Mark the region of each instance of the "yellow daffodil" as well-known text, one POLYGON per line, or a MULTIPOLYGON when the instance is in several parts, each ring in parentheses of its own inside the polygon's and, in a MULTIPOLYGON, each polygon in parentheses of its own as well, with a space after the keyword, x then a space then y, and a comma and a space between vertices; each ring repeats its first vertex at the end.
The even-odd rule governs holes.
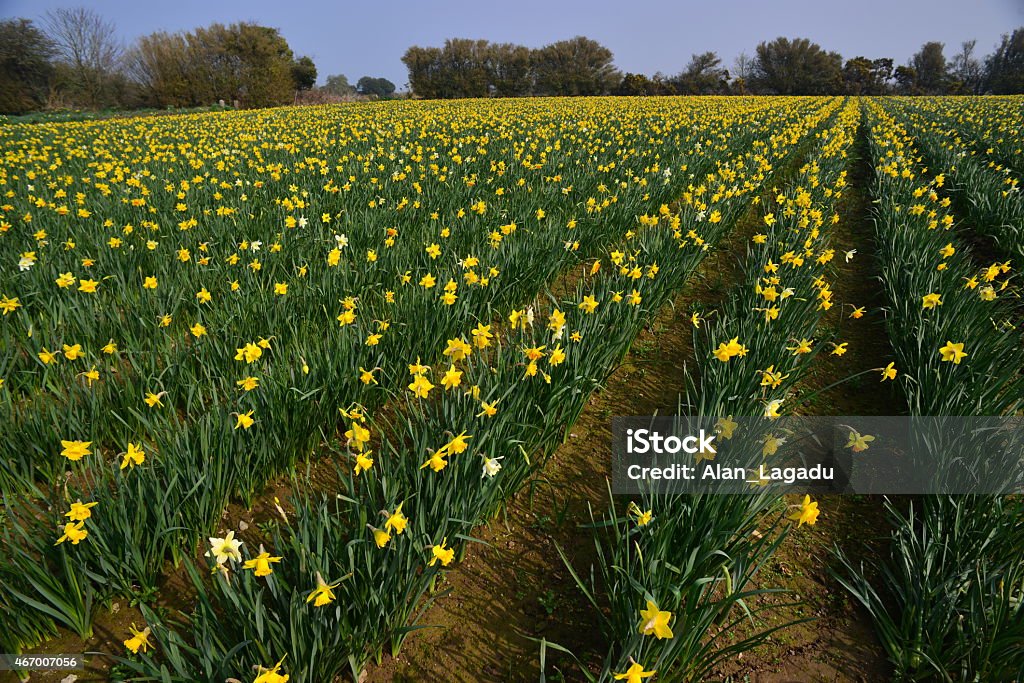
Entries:
POLYGON ((790 514, 787 519, 797 522, 799 527, 806 523, 809 525, 814 525, 819 515, 818 502, 812 502, 809 495, 805 495, 797 510, 790 514))
POLYGON ((374 463, 373 459, 369 457, 372 453, 372 451, 367 451, 364 453, 356 453, 356 464, 354 468, 354 473, 357 477, 363 472, 370 470, 374 463))
POLYGON ((855 430, 851 429, 845 447, 852 450, 855 454, 869 449, 869 443, 875 440, 875 437, 871 435, 862 435, 855 430))
POLYGON ((882 377, 881 381, 894 380, 897 375, 897 370, 895 367, 893 362, 890 362, 886 367, 882 369, 882 377))
POLYGON ((445 468, 448 464, 447 460, 445 460, 446 454, 444 450, 442 450, 431 453, 429 458, 420 466, 420 470, 429 466, 434 472, 439 472, 445 468))
POLYGON ((641 683, 643 679, 652 677, 657 672, 654 670, 646 671, 642 665, 633 661, 630 667, 627 671, 620 673, 613 673, 614 680, 623 680, 627 683, 641 683))
POLYGON ((145 453, 141 448, 141 444, 137 444, 129 442, 127 451, 123 456, 120 466, 122 470, 130 466, 132 467, 143 464, 145 458, 145 453))
POLYGON ((453 549, 446 547, 446 537, 438 544, 430 547, 432 556, 427 566, 433 566, 439 561, 443 566, 447 566, 453 561, 455 553, 453 549))
POLYGON ((660 610, 654 602, 646 600, 646 609, 640 611, 641 620, 638 628, 640 634, 647 636, 653 635, 659 640, 673 637, 673 633, 669 625, 672 615, 670 612, 660 610))
POLYGON ((123 641, 125 647, 134 654, 137 654, 140 650, 144 653, 154 647, 149 641, 149 637, 151 634, 151 630, 148 626, 140 631, 135 628, 134 624, 131 624, 130 629, 131 637, 123 641))
POLYGON ((240 387, 247 392, 255 390, 259 385, 260 380, 256 377, 248 376, 236 382, 236 385, 240 387))
POLYGON ((96 506, 98 502, 83 503, 79 500, 71 504, 70 510, 63 516, 65 516, 76 522, 85 520, 90 518, 92 514, 91 509, 96 506))
POLYGON ((324 581, 320 573, 318 571, 316 575, 317 584, 316 588, 310 593, 306 600, 307 603, 313 602, 315 607, 321 607, 329 604, 335 600, 333 589, 340 584, 340 581, 330 584, 324 581))
POLYGON ((418 398, 424 399, 428 398, 429 393, 435 386, 423 375, 418 374, 414 377, 413 382, 408 385, 408 389, 418 398))
POLYGON ((264 546, 261 544, 259 549, 260 553, 255 557, 243 563, 243 568, 254 570, 254 575, 258 577, 268 576, 274 572, 270 565, 273 563, 279 563, 283 557, 274 557, 264 550, 264 546))
POLYGON ((964 350, 964 343, 954 343, 948 340, 945 345, 939 349, 942 362, 951 362, 958 365, 968 355, 964 350))
POLYGON ((409 520, 402 512, 403 503, 400 503, 393 513, 382 512, 386 518, 384 526, 385 530, 389 532, 394 531, 396 535, 401 535, 405 530, 409 520))
POLYGON ((62 449, 61 455, 72 461, 76 461, 80 460, 85 456, 91 454, 89 448, 92 442, 74 441, 61 440, 62 449))
POLYGON ((66 523, 63 528, 63 532, 54 545, 58 545, 68 540, 73 545, 77 545, 88 536, 88 531, 84 529, 84 521, 66 523))
POLYGON ((246 413, 235 413, 237 420, 234 429, 236 430, 240 428, 247 430, 251 428, 255 422, 253 416, 255 410, 251 410, 246 413))
POLYGON ((258 674, 252 683, 288 683, 290 677, 287 673, 283 675, 279 673, 284 661, 284 657, 271 668, 267 669, 261 666, 257 668, 258 674))

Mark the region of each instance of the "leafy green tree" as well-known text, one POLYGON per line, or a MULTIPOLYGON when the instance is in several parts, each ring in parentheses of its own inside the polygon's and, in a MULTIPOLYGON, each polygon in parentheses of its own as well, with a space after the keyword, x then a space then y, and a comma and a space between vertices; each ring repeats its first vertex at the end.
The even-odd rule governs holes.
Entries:
POLYGON ((644 96, 657 94, 656 89, 657 85, 654 81, 643 74, 626 73, 623 77, 619 84, 612 92, 613 95, 624 96, 644 96))
POLYGON ((861 56, 847 60, 843 68, 844 90, 847 94, 858 95, 865 94, 869 87, 871 76, 871 60, 861 56))
POLYGON ((27 19, 8 19, 0 22, 0 113, 18 114, 41 108, 45 104, 49 86, 53 73, 53 66, 50 60, 57 53, 53 42, 27 19))
POLYGON ((240 86, 238 98, 245 107, 264 107, 290 103, 293 97, 293 82, 291 70, 293 54, 287 42, 277 29, 249 23, 239 23, 231 26, 228 31, 227 52, 237 64, 240 86))
POLYGON ((916 94, 919 92, 917 84, 917 72, 912 66, 898 66, 894 72, 894 78, 898 85, 898 92, 905 95, 916 94))
POLYGON ((307 56, 303 56, 293 61, 291 68, 292 79, 296 90, 303 91, 311 90, 315 85, 317 77, 317 70, 315 64, 311 58, 307 56))
POLYGON ((578 36, 572 39, 557 42, 534 51, 532 58, 535 75, 535 94, 542 95, 570 96, 607 94, 621 82, 621 73, 613 66, 613 54, 609 49, 586 37, 578 36))
POLYGON ((409 85, 412 91, 416 96, 427 99, 439 98, 443 89, 444 77, 442 70, 442 49, 435 47, 428 47, 410 46, 402 57, 402 61, 408 70, 409 76, 409 85))
POLYGON ((886 94, 890 89, 890 82, 893 78, 894 59, 890 58, 879 58, 872 61, 873 87, 877 91, 870 94, 886 94))
POLYGON ((838 53, 825 51, 818 45, 804 38, 789 39, 781 37, 769 42, 763 42, 756 48, 756 57, 752 68, 751 83, 760 93, 785 95, 821 95, 839 92, 842 85, 842 58, 838 53))
POLYGON ((916 74, 916 88, 920 93, 934 95, 945 94, 950 87, 947 61, 943 53, 944 43, 932 41, 924 44, 918 52, 911 58, 909 66, 913 68, 916 74))
POLYGON ((489 94, 490 76, 487 65, 488 43, 483 40, 459 39, 448 39, 441 53, 440 71, 444 74, 444 81, 440 85, 441 97, 485 97, 489 94))
POLYGON ((423 98, 451 98, 496 96, 511 97, 533 94, 556 95, 591 95, 608 93, 620 83, 620 74, 612 65, 612 53, 594 41, 579 37, 534 50, 515 44, 493 44, 483 40, 448 39, 443 48, 411 46, 401 58, 408 70, 410 87, 417 96, 423 98))
POLYGON ((381 98, 385 98, 390 96, 395 92, 396 88, 394 83, 385 78, 376 78, 368 76, 364 76, 357 81, 356 89, 359 94, 366 95, 374 95, 381 98))
POLYGON ((893 59, 885 58, 871 60, 861 55, 847 60, 843 68, 844 93, 854 95, 878 95, 885 94, 888 90, 888 82, 892 77, 893 59))
POLYGON ((293 54, 287 42, 277 29, 250 23, 238 23, 228 26, 217 24, 195 29, 184 37, 187 46, 185 62, 186 86, 191 105, 208 105, 222 99, 230 102, 236 100, 244 107, 263 107, 287 104, 293 100, 295 87, 292 70, 293 54))
POLYGON ((700 54, 694 54, 685 70, 669 81, 680 95, 700 95, 721 94, 728 91, 729 71, 721 66, 721 60, 715 52, 707 52, 700 54))
POLYGON ((996 48, 995 52, 986 59, 985 66, 985 81, 987 89, 995 94, 1024 94, 1024 27, 1015 29, 1011 35, 1003 35, 1000 43, 996 48))
POLYGON ((188 69, 187 81, 192 105, 212 103, 224 98, 229 104, 241 96, 241 62, 231 54, 228 45, 229 29, 222 24, 213 24, 207 27, 196 28, 186 36, 188 69))
POLYGON ((332 95, 343 97, 355 93, 355 87, 350 84, 346 76, 342 74, 337 74, 328 76, 322 90, 332 95))
POLYGON ((492 44, 484 40, 448 39, 443 48, 424 48, 415 46, 408 49, 402 60, 409 70, 411 88, 417 96, 425 98, 453 98, 498 96, 503 97, 523 96, 531 92, 533 79, 531 51, 523 46, 512 44, 492 44))
POLYGON ((533 73, 531 63, 531 51, 524 46, 507 43, 498 44, 490 43, 484 52, 484 62, 489 81, 488 88, 497 97, 516 97, 529 95, 533 87, 533 73))

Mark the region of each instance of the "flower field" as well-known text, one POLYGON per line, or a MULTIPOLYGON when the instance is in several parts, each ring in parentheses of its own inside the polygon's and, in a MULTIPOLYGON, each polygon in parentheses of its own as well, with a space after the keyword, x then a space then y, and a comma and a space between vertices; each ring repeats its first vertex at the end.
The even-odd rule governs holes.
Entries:
MULTIPOLYGON (((829 359, 858 358, 871 369, 836 380, 892 389, 900 415, 1015 415, 1022 409, 1024 364, 1016 267, 1024 251, 1022 98, 695 97, 404 101, 0 127, 0 599, 0 652, 45 652, 55 638, 69 651, 94 650, 100 630, 119 628, 102 673, 116 680, 313 682, 360 679, 426 627, 443 583, 514 496, 534 485, 589 403, 655 318, 706 275, 709 256, 726 249, 735 265, 718 299, 690 304, 685 333, 694 355, 678 388, 680 414, 716 416, 729 434, 734 416, 812 415, 813 377, 829 359), (838 263, 862 266, 885 305, 871 309, 837 285, 838 263), (868 224, 869 238, 845 252, 834 243, 841 224, 868 224), (872 326, 892 353, 865 357, 857 330, 872 326), (857 160, 870 170, 870 183, 859 187, 849 178, 857 160), (851 211, 850 192, 871 198, 866 216, 851 211), (239 526, 239 510, 257 521, 239 526)), ((791 625, 749 626, 774 606, 758 572, 829 512, 826 502, 764 493, 743 496, 681 495, 597 498, 588 517, 568 521, 597 548, 593 561, 562 554, 579 608, 592 611, 597 634, 589 653, 537 638, 540 661, 556 653, 579 663, 573 680, 721 680, 723 667, 791 625)), ((863 607, 894 677, 910 680, 1011 680, 1024 674, 1024 509, 1019 498, 937 496, 879 501, 883 550, 817 549, 834 558, 835 588, 863 607)), ((610 467, 610 450, 591 454, 598 478, 610 467)))

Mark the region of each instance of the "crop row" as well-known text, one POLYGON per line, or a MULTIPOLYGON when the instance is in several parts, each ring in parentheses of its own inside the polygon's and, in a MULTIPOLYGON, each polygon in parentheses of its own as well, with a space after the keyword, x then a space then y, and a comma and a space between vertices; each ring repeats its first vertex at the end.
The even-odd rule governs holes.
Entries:
MULTIPOLYGON (((753 577, 787 537, 790 512, 768 488, 755 487, 746 495, 645 493, 626 506, 613 506, 604 520, 594 523, 599 562, 595 583, 580 582, 599 614, 608 614, 600 622, 611 644, 600 681, 634 668, 684 680, 702 679, 727 658, 764 641, 776 627, 737 637, 734 629, 763 608, 753 604, 765 591, 749 587, 753 577)), ((791 181, 758 211, 759 229, 746 249, 740 280, 713 313, 694 314, 694 343, 699 382, 688 394, 695 400, 681 410, 698 419, 709 419, 723 440, 733 439, 734 416, 764 416, 768 425, 782 411, 790 411, 786 396, 805 374, 817 353, 846 348, 816 333, 823 314, 837 302, 827 280, 835 253, 829 242, 838 217, 834 207, 846 188, 848 154, 859 119, 858 104, 848 100, 830 125, 814 135, 817 141, 791 181)), ((775 453, 767 441, 782 445, 783 435, 766 429, 756 449, 757 462, 773 462, 775 453)), ((698 467, 718 456, 696 455, 698 467)))
MULTIPOLYGON (((955 222, 941 179, 950 169, 933 167, 930 181, 918 163, 918 143, 905 127, 879 103, 868 104, 869 143, 876 176, 873 190, 882 280, 889 300, 887 327, 902 375, 902 384, 912 416, 1011 415, 1019 411, 1023 396, 1020 369, 1024 365, 1018 332, 1009 321, 1012 309, 1004 297, 1009 279, 1009 264, 979 266, 969 246, 955 236, 955 222)), ((1024 653, 1020 648, 1020 629, 1024 615, 1024 566, 1018 550, 1024 546, 1024 509, 1020 500, 987 496, 934 495, 912 501, 887 500, 886 511, 891 530, 889 548, 878 565, 867 569, 845 558, 847 588, 869 612, 898 677, 908 680, 1014 680, 1024 673, 1024 653)), ((935 434, 934 466, 968 467, 982 477, 986 468, 998 466, 984 440, 999 437, 974 434, 965 442, 942 441, 946 434, 935 434)))
MULTIPOLYGON (((938 186, 953 191, 952 197, 959 200, 957 207, 971 222, 974 231, 991 239, 1008 258, 1024 257, 1024 199, 1021 195, 1019 170, 998 163, 988 154, 979 154, 967 140, 982 127, 976 123, 971 125, 934 104, 912 106, 899 101, 898 118, 906 127, 935 177, 939 177, 938 186)), ((978 118, 999 114, 985 110, 974 111, 978 107, 969 107, 978 118)), ((1006 158, 991 147, 987 149, 997 158, 1006 158)))

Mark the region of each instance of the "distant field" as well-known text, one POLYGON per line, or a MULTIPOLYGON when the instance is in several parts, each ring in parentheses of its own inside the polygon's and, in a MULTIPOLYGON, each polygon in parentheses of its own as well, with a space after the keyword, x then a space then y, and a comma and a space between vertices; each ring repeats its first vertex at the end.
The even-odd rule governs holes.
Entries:
POLYGON ((0 125, 9 124, 56 123, 87 121, 121 118, 131 118, 166 115, 177 115, 193 113, 201 113, 217 111, 230 111, 230 107, 211 106, 184 109, 102 110, 95 111, 87 110, 62 110, 41 112, 19 115, 0 115, 0 125))

